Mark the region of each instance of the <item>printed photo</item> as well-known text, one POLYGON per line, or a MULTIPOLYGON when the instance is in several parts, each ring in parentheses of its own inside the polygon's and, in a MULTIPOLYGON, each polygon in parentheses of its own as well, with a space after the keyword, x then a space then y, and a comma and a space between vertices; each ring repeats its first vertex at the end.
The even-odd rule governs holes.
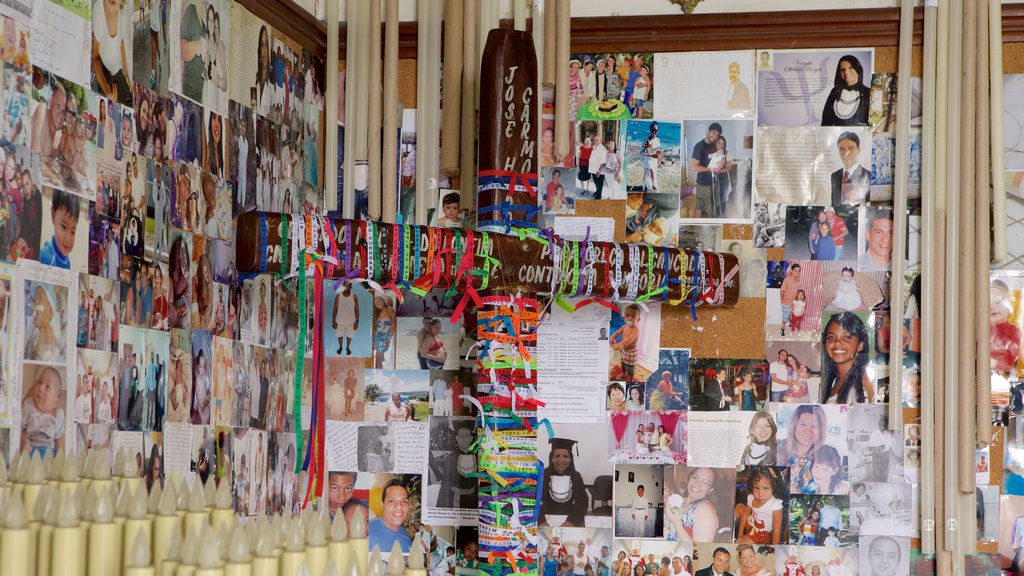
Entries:
POLYGON ((659 306, 650 306, 646 312, 637 304, 624 305, 621 312, 613 312, 609 329, 611 333, 608 341, 611 351, 609 355, 609 381, 645 382, 657 368, 657 361, 659 352, 661 319, 659 306))
POLYGON ((656 488, 664 483, 665 467, 657 465, 618 465, 615 469, 614 494, 614 508, 615 512, 614 533, 616 537, 649 538, 662 538, 664 527, 658 520, 658 512, 664 509, 664 493, 656 488))
POLYGON ((370 511, 368 528, 369 532, 369 546, 390 549, 394 542, 398 543, 403 554, 408 554, 412 543, 412 537, 417 531, 423 508, 421 474, 373 474, 373 481, 368 500, 370 511))
POLYGON ((758 124, 774 126, 867 126, 870 103, 870 87, 873 69, 873 49, 843 52, 835 51, 773 51, 767 64, 763 58, 758 62, 758 124))
MULTIPOLYGON (((690 350, 686 349, 660 349, 658 368, 647 380, 645 394, 647 408, 651 410, 686 410, 689 405, 690 350)), ((634 410, 639 409, 631 407, 626 409, 634 410)))
POLYGON ((872 346, 871 336, 873 332, 870 321, 871 317, 869 313, 845 311, 824 316, 821 340, 822 348, 822 382, 820 402, 849 404, 860 403, 872 403, 876 402, 875 367, 869 363, 872 346))
POLYGON ((341 358, 325 358, 325 393, 326 417, 330 420, 339 420, 351 422, 362 422, 364 418, 364 361, 359 359, 341 358))
POLYGON ((794 494, 789 504, 790 519, 788 527, 790 542, 794 542, 802 546, 823 546, 832 548, 856 545, 856 537, 850 531, 849 497, 843 496, 830 496, 798 495, 794 494))
POLYGON ((686 462, 687 432, 687 411, 664 411, 660 412, 630 411, 628 412, 611 412, 609 415, 612 425, 608 439, 608 449, 611 461, 615 463, 679 464, 686 462))
POLYGON ((681 139, 682 125, 678 123, 639 120, 627 123, 625 160, 626 158, 627 192, 655 192, 670 193, 677 197, 681 186, 681 139))
POLYGON ((98 106, 95 94, 70 81, 38 68, 34 68, 31 94, 34 107, 32 114, 32 150, 42 156, 42 184, 78 195, 90 200, 95 198, 96 168, 96 139, 98 106))
POLYGON ((783 404, 778 407, 777 419, 778 433, 778 464, 790 468, 790 492, 794 494, 833 494, 842 495, 849 492, 849 486, 845 480, 848 460, 847 432, 848 407, 843 405, 783 404))
POLYGON ((720 251, 719 240, 721 233, 721 226, 712 224, 681 224, 679 228, 678 237, 678 246, 681 248, 699 251, 720 251))
POLYGON ((766 343, 766 358, 770 359, 768 373, 771 402, 807 403, 820 398, 821 378, 820 363, 822 355, 818 341, 788 341, 771 341, 766 343))
POLYGON ((742 51, 660 53, 656 55, 660 87, 672 98, 662 98, 657 105, 657 116, 664 118, 753 118, 755 76, 754 51, 742 51))
POLYGON ((629 193, 626 199, 626 241, 633 243, 641 242, 655 246, 670 245, 676 245, 678 241, 677 235, 679 223, 679 199, 678 194, 644 193, 629 193))
POLYGON ((474 414, 473 403, 463 398, 464 394, 472 397, 476 396, 474 383, 475 379, 474 372, 467 370, 442 370, 432 369, 430 373, 431 399, 430 398, 431 415, 438 416, 466 416, 474 414))
MULTIPOLYGON (((622 559, 617 559, 612 554, 612 535, 610 530, 587 528, 559 528, 541 528, 540 533, 541 540, 538 546, 540 571, 549 570, 560 570, 566 573, 579 569, 585 572, 616 574, 620 563, 626 556, 625 552, 621 553, 622 559)), ((630 561, 626 560, 627 567, 630 561)))
POLYGON ((879 535, 872 537, 861 537, 859 543, 861 573, 870 576, 893 576, 909 572, 910 541, 909 537, 894 537, 886 535, 879 535))
POLYGON ((752 210, 753 150, 753 123, 748 121, 726 120, 708 122, 687 120, 683 126, 684 150, 689 151, 686 167, 686 180, 681 189, 682 204, 680 214, 683 219, 705 219, 750 221, 752 210))
POLYGON ((736 468, 712 468, 677 465, 665 467, 665 536, 668 541, 691 542, 733 542, 733 526, 734 491, 736 483, 736 468))
POLYGON ((429 399, 430 388, 428 382, 429 372, 420 370, 385 370, 376 369, 365 371, 365 422, 404 422, 411 421, 426 422, 429 415, 429 399))
POLYGON ((24 298, 25 340, 24 359, 32 361, 63 363, 68 359, 66 354, 68 322, 68 289, 63 286, 45 283, 27 279, 24 283, 24 298))
POLYGON ((470 448, 476 440, 477 434, 476 419, 466 417, 432 417, 430 421, 429 443, 430 455, 428 461, 426 495, 426 505, 433 508, 477 510, 477 480, 474 475, 477 471, 477 456, 470 448))
POLYGON ((594 437, 592 426, 585 424, 566 424, 560 423, 553 426, 553 436, 542 426, 538 431, 538 460, 544 464, 544 480, 538 521, 541 526, 581 528, 585 526, 611 528, 613 489, 612 466, 609 462, 607 444, 603 439, 594 437))
POLYGON ((858 560, 859 552, 857 548, 844 548, 799 546, 791 544, 776 549, 775 570, 777 574, 797 574, 816 575, 858 574, 858 560))
POLYGON ((695 359, 690 362, 689 380, 690 388, 690 406, 692 410, 707 411, 727 411, 736 409, 742 411, 755 411, 764 407, 767 396, 765 383, 769 365, 762 359, 737 360, 695 359))
POLYGON ((862 536, 871 535, 884 535, 910 537, 912 530, 912 506, 914 486, 906 483, 882 484, 855 482, 851 488, 850 503, 851 527, 862 536))
POLYGON ((737 544, 764 545, 778 545, 787 543, 789 536, 787 528, 787 520, 790 502, 788 468, 784 467, 756 466, 749 466, 737 474, 735 519, 737 523, 735 537, 737 544))
MULTIPOLYGON (((578 171, 574 178, 576 182, 576 197, 583 199, 623 199, 626 188, 623 184, 624 175, 624 147, 626 128, 626 122, 610 120, 600 121, 593 120, 587 121, 582 120, 576 123, 576 133, 574 141, 580 142, 577 152, 577 161, 578 171)), ((573 180, 568 180, 570 187, 574 184, 573 180)))
POLYGON ((167 386, 168 391, 167 402, 167 422, 183 423, 191 422, 192 372, 191 339, 187 331, 175 329, 170 332, 170 336, 167 386))
MULTIPOLYGON (((544 175, 541 182, 542 192, 540 200, 544 212, 548 214, 574 214, 577 191, 577 176, 580 172, 576 169, 556 168, 547 168, 542 170, 544 175)), ((590 182, 590 176, 587 172, 587 181, 590 182)), ((583 170, 582 166, 579 170, 583 170)))
MULTIPOLYGON (((43 458, 47 453, 53 454, 65 448, 67 427, 70 423, 67 417, 71 404, 65 366, 55 366, 23 363, 21 411, 20 452, 27 453, 43 458)), ((72 449, 74 437, 72 434, 71 438, 72 449)))
POLYGON ((849 439, 850 451, 849 474, 851 482, 877 482, 881 483, 900 482, 903 477, 903 438, 896 432, 888 430, 888 418, 886 406, 856 405, 849 408, 849 439))
POLYGON ((811 261, 768 261, 766 332, 771 340, 786 339, 786 337, 803 339, 816 338, 821 322, 821 314, 824 304, 822 290, 822 267, 819 262, 811 261))

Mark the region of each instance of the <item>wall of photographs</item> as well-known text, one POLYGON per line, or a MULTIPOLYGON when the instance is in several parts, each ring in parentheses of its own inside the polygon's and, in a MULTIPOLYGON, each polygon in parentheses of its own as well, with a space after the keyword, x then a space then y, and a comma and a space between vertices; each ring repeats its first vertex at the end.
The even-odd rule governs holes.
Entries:
POLYGON ((60 448, 73 452, 126 450, 149 485, 173 473, 205 481, 212 476, 233 483, 235 509, 247 515, 292 509, 298 499, 292 387, 297 351, 297 297, 294 285, 266 279, 242 284, 234 267, 234 220, 241 212, 254 209, 311 213, 321 208, 323 62, 231 0, 13 1, 0 5, 0 98, 4 110, 0 141, 3 174, 0 197, 0 355, 0 454, 47 453, 60 448))
MULTIPOLYGON (((546 470, 539 513, 543 574, 711 574, 844 576, 930 573, 930 562, 918 552, 920 342, 919 221, 919 134, 913 131, 911 211, 903 216, 891 212, 895 76, 877 71, 873 49, 836 51, 739 51, 573 55, 569 63, 572 155, 556 162, 551 95, 542 111, 540 204, 547 225, 566 238, 614 239, 733 252, 740 260, 741 296, 763 300, 765 323, 695 325, 663 317, 660 303, 584 308, 572 316, 556 306, 538 331, 542 417, 537 450, 546 470), (693 354, 705 331, 764 334, 763 345, 742 355, 693 354), (911 231, 904 279, 889 274, 893 218, 906 217, 911 231), (890 386, 903 387, 905 430, 889 433, 885 420, 890 386), (907 364, 903 383, 886 380, 891 346, 903 346, 907 364), (887 298, 894 281, 907 292, 906 310, 890 311, 887 298), (890 342, 892 321, 905 323, 905 341, 890 342)), ((313 213, 321 208, 323 62, 230 0, 137 0, 12 2, 0 4, 0 96, 5 112, 0 129, 0 304, 0 453, 70 450, 128 450, 149 484, 171 476, 232 483, 235 511, 248 516, 297 509, 303 488, 293 470, 300 453, 293 432, 310 417, 308 377, 296 411, 293 371, 312 351, 297 349, 300 303, 294 280, 264 277, 241 281, 234 267, 234 219, 247 209, 313 213)), ((458 301, 438 291, 400 301, 357 284, 330 284, 324 295, 328 482, 326 501, 332 514, 368 513, 371 547, 397 540, 406 552, 416 532, 431 543, 431 569, 469 575, 476 566, 475 413, 472 326, 448 322, 458 301), (383 533, 385 485, 401 479, 411 502, 383 533)), ((1024 522, 1024 386, 1020 385, 1023 276, 1010 270, 993 280, 994 380, 998 441, 978 453, 979 548, 974 573, 1019 562, 1024 522)), ((400 141, 400 212, 411 218, 415 186, 415 110, 407 109, 400 141)), ((469 219, 443 183, 432 225, 467 227, 469 219)), ((1016 195, 1024 168, 1008 123, 1007 186, 1016 195)), ((1019 76, 1007 76, 1008 117, 1020 103, 1019 76)), ((913 82, 911 124, 919 126, 919 83, 913 82)))

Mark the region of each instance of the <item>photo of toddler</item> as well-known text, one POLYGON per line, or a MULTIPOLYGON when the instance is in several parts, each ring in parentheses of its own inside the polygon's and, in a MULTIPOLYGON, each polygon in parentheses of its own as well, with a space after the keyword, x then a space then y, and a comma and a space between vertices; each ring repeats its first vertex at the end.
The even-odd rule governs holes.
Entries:
POLYGON ((65 412, 63 408, 65 390, 63 368, 26 364, 23 380, 27 385, 22 404, 21 434, 20 447, 21 452, 37 455, 41 458, 48 452, 56 452, 64 447, 65 435, 65 412))

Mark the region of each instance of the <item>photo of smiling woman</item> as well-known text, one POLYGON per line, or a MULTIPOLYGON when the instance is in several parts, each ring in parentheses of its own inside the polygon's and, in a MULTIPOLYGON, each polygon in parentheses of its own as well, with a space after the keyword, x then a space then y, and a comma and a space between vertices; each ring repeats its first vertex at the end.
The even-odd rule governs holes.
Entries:
POLYGON ((835 72, 834 86, 829 94, 822 111, 822 126, 862 126, 868 124, 870 89, 864 82, 864 69, 859 59, 855 56, 847 54, 840 58, 835 72))
POLYGON ((549 442, 551 446, 548 465, 544 470, 544 476, 541 506, 544 517, 543 523, 551 524, 554 516, 564 518, 560 525, 565 526, 583 527, 589 501, 585 484, 580 473, 576 469, 573 455, 577 441, 564 438, 551 438, 549 442))
POLYGON ((869 334, 862 316, 856 313, 847 311, 833 315, 826 323, 822 333, 823 362, 822 367, 822 384, 820 402, 826 404, 874 403, 875 398, 874 385, 868 371, 870 343, 869 334))
POLYGON ((736 481, 736 469, 698 468, 679 465, 665 468, 665 538, 670 541, 695 542, 732 542, 732 525, 733 492, 736 481))

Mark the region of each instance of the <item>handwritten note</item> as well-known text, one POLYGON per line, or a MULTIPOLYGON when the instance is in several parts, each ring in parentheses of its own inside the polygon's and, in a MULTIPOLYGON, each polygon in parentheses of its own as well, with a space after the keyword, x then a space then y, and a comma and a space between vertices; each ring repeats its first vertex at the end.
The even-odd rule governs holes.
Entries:
POLYGON ((166 472, 175 471, 186 477, 192 476, 190 469, 192 424, 165 423, 163 433, 164 468, 166 472))
POLYGON ((90 86, 90 69, 91 41, 90 22, 49 1, 36 2, 32 15, 31 56, 32 63, 75 83, 84 86, 90 86))
POLYGON ((357 467, 357 432, 359 425, 355 423, 327 420, 326 425, 326 442, 325 449, 329 471, 355 471, 357 467))

